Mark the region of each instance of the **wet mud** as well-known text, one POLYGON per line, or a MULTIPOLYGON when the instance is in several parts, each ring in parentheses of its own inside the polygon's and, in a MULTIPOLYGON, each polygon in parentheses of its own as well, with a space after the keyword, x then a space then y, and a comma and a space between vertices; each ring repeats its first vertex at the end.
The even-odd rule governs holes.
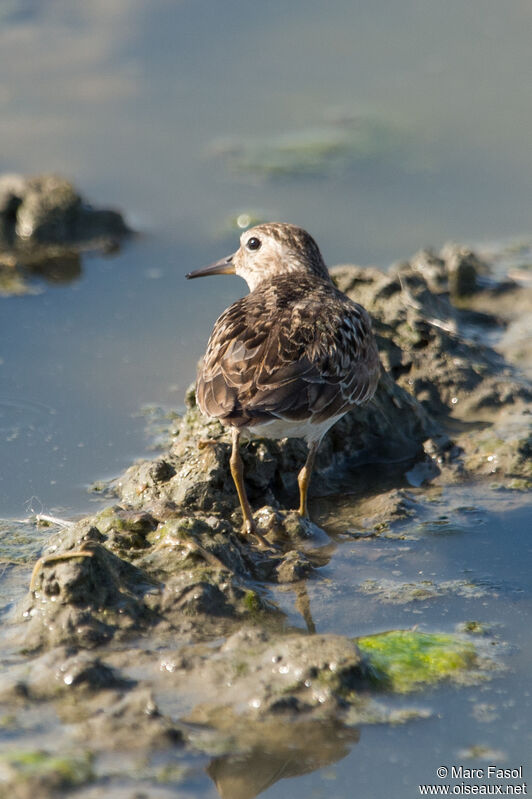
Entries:
MULTIPOLYGON (((487 632, 466 621, 456 633, 394 629, 357 637, 316 632, 308 590, 346 539, 354 546, 368 538, 422 538, 443 522, 434 510, 434 492, 453 485, 487 481, 506 493, 530 488, 530 384, 520 348, 507 343, 508 332, 529 308, 530 287, 494 273, 493 268, 468 249, 452 245, 439 254, 424 251, 387 272, 344 265, 331 270, 339 287, 371 311, 384 369, 374 402, 347 415, 330 431, 319 453, 311 491, 321 526, 296 515, 297 475, 306 454, 301 441, 249 441, 242 450, 248 494, 267 546, 241 533, 241 517, 229 467, 230 439, 220 424, 203 418, 189 389, 185 414, 170 427, 167 444, 155 458, 134 463, 120 478, 98 488, 110 494, 109 506, 90 517, 75 521, 47 520, 57 527, 33 569, 26 595, 11 612, 2 638, 6 654, 0 684, 0 723, 13 731, 9 750, 0 762, 0 783, 13 797, 54 797, 75 789, 77 797, 113 796, 103 785, 115 774, 104 757, 109 751, 143 754, 138 779, 158 796, 172 796, 187 777, 182 752, 201 752, 211 757, 207 771, 222 797, 245 799, 255 796, 280 778, 305 773, 342 758, 358 738, 362 725, 413 723, 427 714, 414 705, 397 708, 388 698, 445 681, 462 685, 485 680, 502 668, 487 632), (57 745, 24 749, 23 733, 37 713, 48 718, 57 745), (278 602, 279 591, 292 595, 297 615, 289 618, 278 602), (339 497, 351 496, 346 516, 339 497)), ((447 597, 477 597, 490 588, 466 580, 402 582, 390 577, 362 582, 357 591, 394 606, 447 597)), ((37 239, 44 234, 35 222, 37 239)))

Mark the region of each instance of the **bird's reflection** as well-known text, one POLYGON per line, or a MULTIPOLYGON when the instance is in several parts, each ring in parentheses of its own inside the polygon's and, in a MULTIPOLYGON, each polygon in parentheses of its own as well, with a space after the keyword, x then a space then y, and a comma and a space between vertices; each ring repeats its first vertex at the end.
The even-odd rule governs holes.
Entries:
POLYGON ((304 621, 309 634, 314 634, 316 631, 316 627, 312 615, 310 603, 310 599, 307 587, 306 581, 303 581, 295 586, 294 589, 296 599, 295 604, 296 609, 301 615, 304 621))

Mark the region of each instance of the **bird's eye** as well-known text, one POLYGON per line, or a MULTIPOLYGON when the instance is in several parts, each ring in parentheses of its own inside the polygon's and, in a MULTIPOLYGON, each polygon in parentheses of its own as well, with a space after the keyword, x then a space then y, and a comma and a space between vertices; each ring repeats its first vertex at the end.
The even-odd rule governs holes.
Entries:
POLYGON ((257 250, 259 249, 261 245, 261 240, 256 237, 252 237, 247 241, 246 245, 249 250, 257 250))

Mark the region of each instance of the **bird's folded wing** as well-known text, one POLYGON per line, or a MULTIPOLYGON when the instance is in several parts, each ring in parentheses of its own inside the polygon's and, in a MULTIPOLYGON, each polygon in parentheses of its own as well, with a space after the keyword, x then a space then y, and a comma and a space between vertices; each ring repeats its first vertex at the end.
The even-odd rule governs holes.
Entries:
POLYGON ((350 316, 350 304, 340 318, 321 319, 317 327, 310 312, 306 312, 304 323, 295 320, 291 311, 264 316, 257 324, 242 324, 242 309, 229 308, 218 320, 198 375, 197 389, 199 404, 207 414, 242 426, 274 418, 322 420, 342 413, 348 408, 369 398, 374 393, 380 367, 367 317, 361 322, 360 311, 355 309, 350 316))

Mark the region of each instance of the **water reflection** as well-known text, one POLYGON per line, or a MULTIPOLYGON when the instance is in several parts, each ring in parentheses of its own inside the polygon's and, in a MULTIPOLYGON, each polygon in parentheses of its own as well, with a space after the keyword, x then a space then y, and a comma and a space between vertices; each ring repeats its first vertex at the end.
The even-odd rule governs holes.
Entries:
POLYGON ((358 742, 360 735, 358 730, 345 727, 337 723, 309 721, 291 724, 278 721, 268 721, 249 727, 246 733, 248 749, 245 753, 225 755, 213 759, 207 769, 208 774, 215 784, 221 799, 252 799, 280 780, 307 774, 337 762, 346 757, 352 746, 358 742))
POLYGON ((25 258, 4 256, 4 253, 0 253, 0 296, 17 295, 33 292, 35 277, 51 284, 68 284, 80 278, 82 274, 82 262, 79 252, 66 250, 62 252, 54 253, 44 250, 40 254, 34 253, 25 258))
POLYGON ((0 175, 0 295, 29 293, 32 289, 32 278, 39 277, 51 283, 67 284, 79 278, 82 272, 81 253, 91 251, 107 254, 118 252, 122 241, 131 233, 119 212, 108 209, 96 209, 89 205, 70 182, 54 174, 45 174, 27 178, 16 174, 0 175))

